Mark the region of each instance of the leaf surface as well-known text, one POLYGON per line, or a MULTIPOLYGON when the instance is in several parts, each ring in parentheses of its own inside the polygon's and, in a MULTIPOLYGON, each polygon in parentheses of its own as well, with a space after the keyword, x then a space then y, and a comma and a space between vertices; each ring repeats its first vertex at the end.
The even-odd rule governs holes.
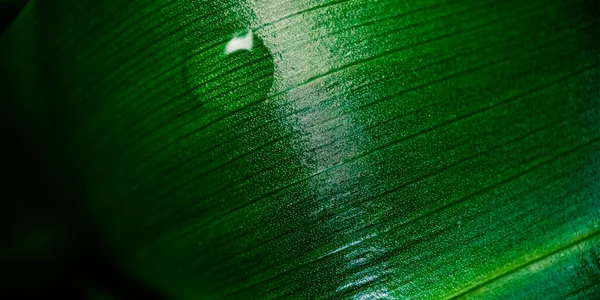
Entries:
POLYGON ((232 1, 160 1, 72 1, 38 2, 27 7, 35 13, 42 62, 57 100, 53 108, 63 123, 68 149, 81 165, 91 206, 130 270, 161 288, 175 299, 228 298, 407 298, 426 299, 460 297, 489 298, 592 299, 599 291, 600 132, 599 31, 597 4, 585 0, 471 1, 460 0, 378 1, 232 1), (237 33, 252 30, 253 50, 225 54, 225 46, 237 33))

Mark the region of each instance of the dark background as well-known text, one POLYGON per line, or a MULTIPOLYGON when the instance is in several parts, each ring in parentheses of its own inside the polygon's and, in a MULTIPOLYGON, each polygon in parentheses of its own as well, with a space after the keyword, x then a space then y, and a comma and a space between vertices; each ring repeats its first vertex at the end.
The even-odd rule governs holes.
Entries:
MULTIPOLYGON (((0 286, 5 296, 17 299, 49 298, 66 299, 162 299, 158 292, 131 277, 109 254, 100 232, 91 223, 83 203, 85 192, 76 171, 67 159, 53 154, 54 148, 48 141, 54 139, 50 137, 43 141, 31 135, 27 126, 23 126, 23 116, 13 108, 27 100, 17 94, 12 86, 16 79, 10 68, 0 65, 0 114, 1 120, 0 137, 0 286)), ((16 18, 27 1, 0 1, 0 35, 4 34, 16 18)))

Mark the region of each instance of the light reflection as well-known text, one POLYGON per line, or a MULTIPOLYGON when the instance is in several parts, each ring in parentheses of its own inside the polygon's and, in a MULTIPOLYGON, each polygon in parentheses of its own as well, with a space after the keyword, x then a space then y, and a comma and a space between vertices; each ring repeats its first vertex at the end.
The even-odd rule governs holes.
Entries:
POLYGON ((252 30, 248 30, 247 32, 243 33, 236 33, 232 38, 226 45, 224 53, 229 54, 240 50, 244 50, 251 51, 253 46, 253 34, 252 30))
MULTIPOLYGON (((364 246, 360 245, 363 240, 374 237, 374 232, 361 237, 355 237, 340 246, 340 241, 348 238, 352 228, 358 228, 368 212, 360 206, 349 206, 347 200, 359 193, 367 193, 370 187, 360 184, 364 169, 346 167, 345 163, 363 152, 363 145, 368 142, 361 123, 357 123, 351 115, 343 111, 352 85, 338 83, 335 76, 319 77, 336 69, 338 58, 331 55, 331 49, 338 49, 342 43, 335 39, 322 40, 318 43, 306 43, 314 38, 315 31, 320 25, 306 15, 299 17, 282 18, 268 14, 279 1, 255 1, 251 6, 255 17, 251 25, 274 57, 275 68, 273 85, 270 93, 275 96, 272 101, 278 103, 277 111, 284 126, 290 127, 295 134, 292 145, 305 172, 307 194, 313 195, 311 204, 302 203, 311 208, 304 212, 308 218, 326 216, 327 220, 315 225, 320 227, 318 232, 324 245, 330 242, 339 245, 332 250, 309 260, 318 260, 325 257, 344 256, 333 272, 337 273, 332 290, 339 294, 352 293, 355 299, 370 299, 387 298, 390 294, 388 286, 381 285, 390 274, 391 270, 384 258, 387 251, 384 247, 364 246), (262 26, 280 18, 277 28, 271 26, 262 26), (340 205, 346 205, 344 213, 339 211, 340 205)), ((302 11, 301 7, 290 7, 291 11, 302 11)), ((323 281, 329 279, 324 273, 323 281)))
POLYGON ((372 299, 389 298, 391 291, 386 283, 386 277, 388 277, 393 273, 393 269, 385 260, 381 261, 383 257, 387 254, 387 250, 383 247, 367 246, 362 247, 358 247, 344 256, 346 263, 344 267, 344 274, 352 274, 347 277, 346 282, 337 289, 337 292, 342 293, 349 290, 354 290, 353 299, 372 299), (378 261, 381 262, 373 264, 378 261))

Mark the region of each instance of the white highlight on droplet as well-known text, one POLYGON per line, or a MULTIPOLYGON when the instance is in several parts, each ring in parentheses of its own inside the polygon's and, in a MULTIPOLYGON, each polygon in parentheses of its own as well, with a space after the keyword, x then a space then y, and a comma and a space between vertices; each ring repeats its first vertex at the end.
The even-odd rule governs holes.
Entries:
POLYGON ((252 30, 248 30, 245 34, 234 34, 233 38, 228 42, 225 48, 225 54, 229 54, 235 52, 239 50, 246 50, 251 51, 253 46, 253 35, 252 30))

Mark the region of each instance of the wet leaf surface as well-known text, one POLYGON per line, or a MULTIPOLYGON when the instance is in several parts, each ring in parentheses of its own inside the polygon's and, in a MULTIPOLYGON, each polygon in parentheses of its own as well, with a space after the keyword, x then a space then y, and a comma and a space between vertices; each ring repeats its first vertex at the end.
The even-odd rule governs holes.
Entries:
POLYGON ((36 16, 39 47, 58 102, 53 104, 63 123, 68 148, 83 170, 90 205, 129 269, 177 299, 226 298, 449 298, 453 297, 547 299, 575 298, 592 299, 599 293, 600 139, 599 29, 597 5, 585 0, 472 1, 430 0, 408 1, 164 1, 70 1, 40 2, 27 8, 36 16), (237 34, 250 30, 253 37, 252 49, 225 54, 225 46, 237 34))

